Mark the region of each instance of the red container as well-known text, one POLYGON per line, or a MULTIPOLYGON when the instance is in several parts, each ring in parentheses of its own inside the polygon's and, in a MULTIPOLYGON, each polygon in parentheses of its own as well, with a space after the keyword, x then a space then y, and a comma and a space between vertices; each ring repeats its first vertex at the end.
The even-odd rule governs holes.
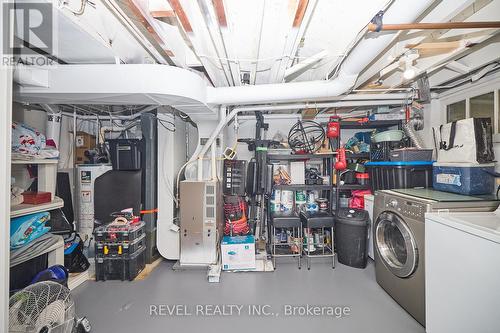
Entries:
POLYGON ((28 204, 35 204, 35 205, 39 204, 48 203, 52 201, 52 196, 50 192, 24 192, 22 193, 23 197, 23 203, 28 204))
POLYGON ((356 173, 356 177, 358 184, 363 185, 368 185, 369 183, 369 173, 356 173))

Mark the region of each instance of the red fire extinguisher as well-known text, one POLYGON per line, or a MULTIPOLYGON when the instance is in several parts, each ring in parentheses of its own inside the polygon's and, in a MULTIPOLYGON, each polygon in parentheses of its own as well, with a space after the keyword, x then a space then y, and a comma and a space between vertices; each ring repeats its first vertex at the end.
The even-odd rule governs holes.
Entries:
POLYGON ((340 117, 336 116, 331 116, 327 125, 327 128, 326 135, 329 139, 338 138, 340 135, 340 117))
POLYGON ((346 149, 344 148, 341 148, 337 149, 337 159, 334 166, 336 170, 344 170, 347 168, 346 155, 346 149))

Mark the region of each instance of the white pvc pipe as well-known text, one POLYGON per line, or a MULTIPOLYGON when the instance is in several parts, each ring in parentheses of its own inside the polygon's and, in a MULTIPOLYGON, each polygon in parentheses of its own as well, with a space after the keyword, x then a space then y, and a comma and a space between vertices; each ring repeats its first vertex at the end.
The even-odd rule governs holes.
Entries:
POLYGON ((213 143, 212 141, 211 150, 211 168, 212 180, 217 180, 216 160, 216 142, 215 139, 213 143))
MULTIPOLYGON (((211 88, 207 89, 207 103, 217 105, 237 105, 294 101, 328 98, 341 95, 348 91, 355 83, 360 72, 376 58, 392 41, 399 32, 389 32, 369 33, 355 45, 343 62, 337 75, 333 80, 271 84, 211 88)), ((413 23, 435 0, 396 0, 386 11, 383 18, 384 24, 399 23, 413 23)))

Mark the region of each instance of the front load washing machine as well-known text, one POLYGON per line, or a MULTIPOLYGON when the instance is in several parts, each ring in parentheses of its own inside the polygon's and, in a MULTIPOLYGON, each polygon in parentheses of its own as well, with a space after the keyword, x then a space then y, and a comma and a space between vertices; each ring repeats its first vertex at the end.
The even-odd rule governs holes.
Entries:
POLYGON ((378 191, 375 193, 374 208, 374 217, 375 221, 373 231, 376 279, 378 284, 411 315, 421 324, 425 326, 425 213, 444 211, 448 212, 481 211, 494 211, 500 203, 494 196, 484 196, 472 197, 437 191, 430 189, 399 189, 378 191))

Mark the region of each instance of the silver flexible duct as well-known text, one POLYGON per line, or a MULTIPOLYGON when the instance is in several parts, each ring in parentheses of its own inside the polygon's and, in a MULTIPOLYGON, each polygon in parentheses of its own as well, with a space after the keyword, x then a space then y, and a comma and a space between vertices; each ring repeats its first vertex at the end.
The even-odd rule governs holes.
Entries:
POLYGON ((416 148, 420 149, 424 149, 425 147, 424 143, 420 137, 416 132, 417 127, 418 128, 422 128, 423 126, 422 121, 423 120, 414 118, 409 121, 404 127, 404 131, 416 148))

